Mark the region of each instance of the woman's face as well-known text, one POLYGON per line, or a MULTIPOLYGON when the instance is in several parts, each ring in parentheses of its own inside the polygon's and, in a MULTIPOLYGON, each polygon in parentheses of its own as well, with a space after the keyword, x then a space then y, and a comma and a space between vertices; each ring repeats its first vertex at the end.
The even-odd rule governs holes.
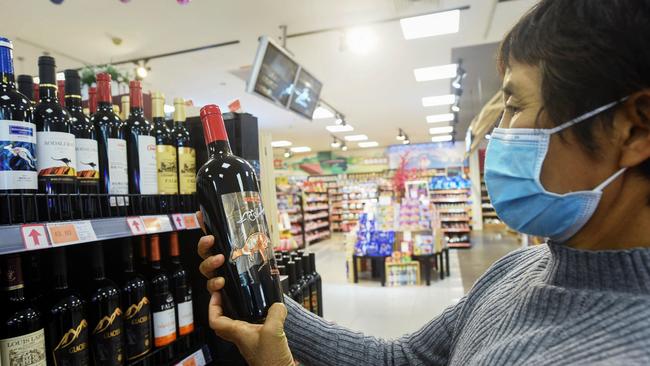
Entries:
MULTIPOLYGON (((541 182, 546 190, 560 194, 581 190, 592 190, 605 180, 615 171, 619 169, 616 154, 608 149, 602 149, 598 156, 592 156, 580 145, 571 128, 552 135, 547 155, 544 162, 541 174, 541 182)), ((567 121, 549 121, 542 109, 543 105, 541 94, 541 75, 538 67, 511 61, 510 66, 506 71, 503 82, 503 88, 505 111, 500 124, 501 128, 552 128, 567 121)), ((605 132, 595 128, 594 136, 599 146, 606 146, 605 132)), ((582 123, 592 123, 592 121, 586 121, 582 123)), ((515 155, 511 159, 518 159, 515 155)))

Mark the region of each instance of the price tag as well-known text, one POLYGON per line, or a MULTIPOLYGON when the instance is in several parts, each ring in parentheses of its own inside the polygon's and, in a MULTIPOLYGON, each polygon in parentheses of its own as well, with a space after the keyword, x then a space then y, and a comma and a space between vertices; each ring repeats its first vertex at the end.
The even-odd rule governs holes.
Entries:
POLYGON ((21 226, 21 233, 24 245, 26 250, 32 250, 46 248, 50 246, 46 232, 45 225, 39 224, 29 224, 21 226))
POLYGON ((144 223, 146 233, 150 234, 155 233, 166 232, 174 230, 170 221, 169 216, 165 215, 158 215, 154 216, 142 216, 141 218, 144 223))
POLYGON ((182 214, 173 214, 172 217, 172 221, 177 231, 178 230, 184 230, 186 229, 185 222, 184 218, 182 214))
POLYGON ((188 230, 192 229, 196 229, 200 227, 196 214, 192 213, 193 214, 185 214, 183 215, 185 227, 188 230))
POLYGON ((187 357, 177 364, 175 365, 178 366, 203 366, 207 364, 202 348, 194 353, 187 357))
POLYGON ((133 235, 142 235, 146 234, 145 225, 141 217, 127 217, 127 223, 133 235))
POLYGON ((91 222, 86 220, 86 221, 55 223, 48 223, 47 228, 52 245, 56 246, 74 244, 84 242, 96 241, 97 238, 93 228, 91 222))

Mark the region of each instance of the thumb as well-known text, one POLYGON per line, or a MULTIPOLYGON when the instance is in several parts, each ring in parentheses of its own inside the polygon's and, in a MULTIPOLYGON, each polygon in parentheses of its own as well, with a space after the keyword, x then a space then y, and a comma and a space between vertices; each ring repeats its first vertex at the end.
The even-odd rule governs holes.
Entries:
POLYGON ((277 335, 284 335, 284 323, 286 319, 287 315, 287 310, 284 304, 280 303, 274 303, 270 308, 267 314, 266 320, 264 326, 268 331, 272 332, 277 335))

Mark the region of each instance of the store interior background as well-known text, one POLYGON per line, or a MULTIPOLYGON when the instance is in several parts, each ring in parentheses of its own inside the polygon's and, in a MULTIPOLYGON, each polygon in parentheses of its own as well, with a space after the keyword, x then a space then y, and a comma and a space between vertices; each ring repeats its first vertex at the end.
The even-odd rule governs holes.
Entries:
MULTIPOLYGON (((160 90, 170 99, 182 95, 196 107, 188 109, 188 116, 196 116, 200 107, 211 102, 224 107, 238 99, 243 111, 257 117, 263 151, 273 151, 273 158, 263 163, 261 179, 266 186, 277 177, 305 179, 309 174, 300 168, 301 162, 312 162, 324 156, 346 160, 347 168, 343 171, 324 171, 320 174, 352 174, 396 169, 396 154, 425 151, 432 159, 454 156, 449 162, 450 167, 467 164, 468 178, 478 166, 480 147, 476 152, 474 165, 464 157, 466 132, 472 121, 501 87, 494 60, 497 44, 504 34, 536 0, 362 0, 356 1, 240 0, 218 1, 194 0, 182 6, 173 1, 101 1, 65 0, 60 6, 45 2, 12 2, 0 26, 0 33, 14 41, 16 74, 38 75, 36 59, 45 52, 57 58, 57 69, 116 63, 127 60, 146 61, 149 73, 143 81, 143 90, 160 90), (277 39, 282 35, 281 25, 287 27, 286 47, 297 60, 323 83, 321 98, 345 116, 345 121, 355 129, 350 132, 331 133, 325 128, 335 124, 335 118, 309 120, 259 97, 244 92, 260 36, 265 35, 277 39), (414 79, 413 69, 454 63, 461 58, 468 77, 464 79, 454 143, 432 143, 426 116, 448 112, 449 106, 423 108, 422 97, 450 94, 450 79, 419 82, 414 79), (459 33, 405 41, 400 28, 399 18, 468 5, 469 9, 461 11, 459 33), (347 141, 348 151, 331 147, 332 137, 340 139, 352 134, 363 134, 378 145, 364 150, 355 142, 347 141), (148 60, 152 56, 228 42, 226 46, 148 60), (403 145, 396 137, 400 128, 408 135, 411 145, 403 145), (270 149, 271 141, 291 141, 291 147, 270 149), (293 152, 289 158, 285 157, 288 148, 309 147, 309 153, 293 152), (335 30, 294 37, 290 35, 327 29, 335 30), (24 21, 27 13, 32 21, 24 21)), ((383 287, 367 273, 358 284, 351 283, 346 248, 347 233, 335 233, 328 239, 308 246, 306 250, 316 252, 324 289, 324 318, 376 336, 394 337, 417 329, 447 306, 457 302, 490 264, 506 253, 522 246, 522 238, 505 230, 484 229, 480 213, 480 181, 472 179, 472 248, 449 250, 450 276, 440 280, 434 273, 431 285, 383 287)), ((276 196, 271 200, 267 197, 264 202, 273 202, 272 211, 279 215, 276 196)), ((136 64, 129 62, 118 66, 133 73, 136 64)))

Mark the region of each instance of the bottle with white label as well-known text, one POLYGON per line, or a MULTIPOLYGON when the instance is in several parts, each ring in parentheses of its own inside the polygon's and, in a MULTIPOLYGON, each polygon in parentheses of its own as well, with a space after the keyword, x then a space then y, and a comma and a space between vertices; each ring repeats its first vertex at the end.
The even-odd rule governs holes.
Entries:
POLYGON ((0 324, 0 364, 9 365, 21 365, 46 366, 45 338, 41 313, 33 307, 25 297, 20 257, 16 255, 9 255, 2 258, 2 276, 1 280, 2 292, 2 314, 0 324))
POLYGON ((143 104, 142 89, 140 81, 130 81, 130 110, 129 117, 126 121, 125 131, 127 139, 127 148, 129 168, 129 193, 142 195, 144 196, 132 202, 135 207, 135 211, 147 214, 155 213, 155 196, 158 192, 156 149, 156 143, 151 123, 145 119, 144 115, 143 104))
POLYGON ((58 102, 55 68, 55 59, 49 56, 40 56, 38 61, 40 86, 39 91, 40 101, 34 112, 34 122, 37 128, 37 163, 39 192, 47 194, 47 198, 39 202, 41 215, 47 215, 39 219, 46 221, 71 219, 73 215, 73 200, 61 199, 55 195, 76 193, 76 161, 75 140, 69 115, 58 102))
MULTIPOLYGON (((190 285, 189 274, 181 264, 179 247, 178 232, 171 232, 169 238, 169 258, 170 262, 169 267, 170 279, 171 287, 176 305, 176 324, 179 338, 190 334, 194 329, 193 305, 192 298, 192 289, 190 285)), ((183 352, 189 351, 191 345, 189 337, 179 339, 178 349, 183 352)))
POLYGON ((82 196, 81 201, 81 207, 84 217, 95 217, 98 213, 98 201, 96 196, 91 196, 99 193, 99 166, 97 133, 94 124, 90 122, 90 118, 83 113, 80 76, 77 70, 65 70, 65 104, 71 116, 72 128, 75 138, 75 142, 77 169, 76 173, 79 193, 90 196, 82 196))
POLYGON ((175 341, 177 336, 176 323, 175 304, 173 296, 170 290, 169 278, 166 271, 161 268, 160 255, 160 245, 159 236, 155 234, 151 236, 149 256, 150 264, 151 309, 153 318, 154 338, 154 346, 159 350, 156 354, 155 364, 163 364, 168 362, 174 358, 174 350, 171 344, 175 341))
MULTIPOLYGON (((15 82, 12 51, 14 45, 7 39, 0 36, 0 195, 9 194, 24 194, 31 195, 36 193, 38 186, 36 164, 36 127, 33 123, 33 107, 28 98, 17 91, 15 82)), ((21 209, 21 197, 17 195, 8 199, 5 204, 0 206, 0 224, 32 221, 34 214, 33 205, 26 205, 25 209, 21 209)))
POLYGON ((97 109, 93 115, 92 120, 97 129, 99 165, 100 169, 100 192, 111 195, 105 204, 110 207, 113 212, 120 213, 124 211, 123 207, 129 204, 128 195, 128 174, 127 145, 123 122, 113 110, 111 88, 111 76, 107 73, 99 73, 97 77, 97 109))

